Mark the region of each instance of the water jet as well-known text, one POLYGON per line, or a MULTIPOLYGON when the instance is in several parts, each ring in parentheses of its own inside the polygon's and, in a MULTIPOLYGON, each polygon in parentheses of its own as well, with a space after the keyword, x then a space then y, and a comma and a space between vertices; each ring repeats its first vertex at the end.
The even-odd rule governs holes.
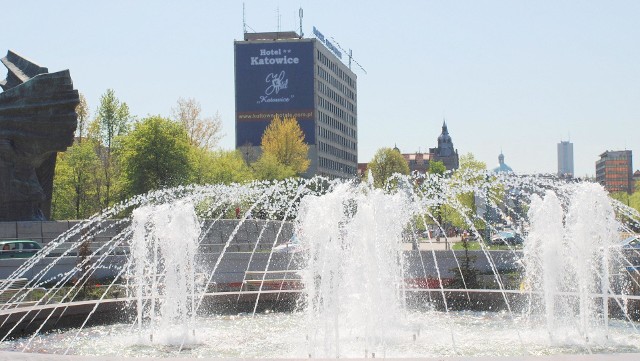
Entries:
MULTIPOLYGON (((0 306, 0 348, 7 352, 41 352, 55 354, 168 357, 253 357, 276 358, 392 357, 515 356, 615 353, 638 357, 640 337, 632 310, 639 303, 637 270, 618 242, 638 224, 638 213, 610 199, 598 184, 569 183, 550 178, 472 174, 465 176, 430 176, 420 179, 399 177, 385 189, 375 189, 370 182, 346 182, 321 179, 185 187, 159 191, 129 200, 83 222, 45 246, 39 254, 16 269, 10 280, 33 274, 21 292, 13 292, 9 302, 0 306), (117 215, 119 231, 71 270, 52 274, 56 264, 68 256, 46 257, 64 244, 70 252, 117 215), (96 291, 96 300, 80 300, 82 288, 92 283, 92 274, 107 269, 112 273, 96 291), (490 238, 506 227, 523 235, 523 245, 493 245, 490 238), (458 244, 453 225, 460 225, 475 238, 462 250, 443 248, 443 244, 458 244), (301 245, 276 252, 272 251, 296 235, 301 245), (481 213, 464 199, 483 198, 487 206, 481 213), (429 235, 436 228, 446 241, 439 243, 429 235), (245 216, 233 220, 233 210, 242 205, 245 216), (73 315, 78 321, 73 329, 63 324, 73 315), (118 247, 128 248, 127 254, 114 255, 118 247), (123 294, 112 299, 115 288, 123 294), (36 298, 32 289, 41 290, 36 298)), ((9 292, 8 284, 2 284, 0 291, 9 292)))

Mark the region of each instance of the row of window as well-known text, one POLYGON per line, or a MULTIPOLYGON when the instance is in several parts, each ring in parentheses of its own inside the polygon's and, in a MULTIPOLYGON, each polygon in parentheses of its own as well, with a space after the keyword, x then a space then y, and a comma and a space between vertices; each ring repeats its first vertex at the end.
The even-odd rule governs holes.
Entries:
POLYGON ((336 115, 337 117, 354 126, 356 125, 356 117, 350 113, 342 109, 326 99, 319 95, 318 96, 318 106, 336 115))
POLYGON ((328 125, 332 128, 340 131, 344 134, 352 138, 357 138, 357 134, 356 130, 341 122, 337 119, 321 111, 318 111, 318 117, 320 122, 328 125))
POLYGON ((342 70, 337 64, 332 61, 327 57, 319 50, 317 50, 317 56, 318 60, 322 63, 328 68, 332 70, 338 77, 344 81, 353 88, 355 88, 355 81, 342 70))
POLYGON ((358 148, 356 142, 350 140, 340 135, 335 133, 324 127, 318 126, 318 132, 319 136, 324 138, 330 141, 341 145, 344 147, 355 150, 358 148))
POLYGON ((341 91, 345 96, 353 101, 356 101, 356 96, 354 92, 344 84, 330 74, 323 68, 321 66, 317 66, 318 77, 320 77, 333 86, 341 91))
POLYGON ((608 174, 606 175, 613 174, 632 177, 632 172, 627 168, 607 168, 604 173, 608 174))
POLYGON ((329 141, 340 145, 349 149, 356 150, 357 148, 357 143, 342 136, 328 129, 320 126, 318 131, 320 136, 329 141))
POLYGON ((326 153, 345 160, 355 163, 357 163, 357 156, 354 154, 326 143, 322 142, 318 142, 319 150, 326 153))
POLYGON ((320 167, 336 171, 343 173, 352 174, 356 174, 356 168, 352 166, 347 165, 341 162, 336 161, 322 157, 319 157, 319 165, 320 167))
POLYGON ((347 100, 334 91, 323 82, 318 79, 318 90, 325 95, 347 109, 353 113, 356 113, 355 104, 347 100))

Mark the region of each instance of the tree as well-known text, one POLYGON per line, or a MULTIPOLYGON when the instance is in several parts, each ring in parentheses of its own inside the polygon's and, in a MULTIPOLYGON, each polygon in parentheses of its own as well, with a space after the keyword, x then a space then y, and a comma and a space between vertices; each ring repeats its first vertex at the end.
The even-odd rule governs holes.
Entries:
POLYGON ((172 115, 174 120, 182 124, 185 128, 188 134, 190 144, 205 149, 214 149, 217 145, 222 136, 222 124, 220 116, 218 112, 214 117, 202 117, 201 112, 201 107, 199 102, 192 98, 185 99, 180 97, 177 102, 177 107, 172 109, 172 115))
POLYGON ((252 165, 255 177, 261 180, 280 180, 296 176, 296 171, 292 168, 280 162, 276 157, 276 156, 270 153, 263 153, 257 162, 253 163, 252 165))
POLYGON ((626 192, 615 192, 610 194, 610 197, 617 200, 622 203, 639 211, 640 213, 640 189, 636 188, 635 193, 629 194, 626 192))
POLYGON ((374 186, 381 187, 385 185, 389 177, 396 173, 399 173, 405 175, 409 174, 410 169, 407 162, 399 151, 389 148, 381 148, 376 153, 368 166, 368 170, 370 170, 374 179, 374 186))
POLYGON ((88 122, 90 113, 86 99, 82 93, 79 93, 80 102, 77 106, 76 109, 78 124, 76 134, 80 143, 86 135, 88 131, 88 122))
POLYGON ((441 161, 437 161, 433 160, 435 161, 430 161, 429 164, 428 173, 434 174, 438 174, 442 175, 446 172, 446 168, 443 162, 441 161))
MULTIPOLYGON (((298 175, 304 173, 308 168, 310 164, 308 157, 308 146, 304 141, 304 135, 295 117, 281 117, 277 114, 265 131, 262 137, 262 148, 263 154, 267 154, 275 158, 278 162, 294 171, 298 175)), ((267 159, 266 163, 272 162, 272 159, 267 159)))
POLYGON ((127 132, 129 124, 128 124, 130 116, 128 106, 125 102, 121 103, 115 96, 115 93, 113 89, 109 89, 100 97, 100 104, 97 110, 97 117, 99 129, 99 134, 103 144, 107 149, 111 149, 113 140, 119 135, 125 134, 127 132))
POLYGON ((92 140, 81 142, 79 140, 64 152, 58 154, 56 173, 54 179, 52 213, 54 219, 80 219, 87 218, 101 209, 98 190, 99 182, 96 178, 101 176, 100 168, 101 164, 95 150, 96 143, 92 140))
MULTIPOLYGON (((432 209, 432 213, 436 218, 439 224, 446 227, 451 226, 459 228, 468 228, 467 219, 476 219, 475 225, 478 228, 485 228, 484 222, 477 220, 475 216, 476 211, 475 198, 475 192, 471 191, 467 191, 456 194, 455 201, 462 207, 454 206, 448 202, 446 202, 438 205, 432 209), (465 212, 461 213, 462 209, 465 212)), ((451 178, 451 183, 453 188, 463 190, 473 188, 480 189, 484 187, 487 181, 486 174, 486 163, 476 160, 472 153, 468 153, 460 156, 459 168, 453 174, 451 178)), ((489 191, 494 193, 494 190, 489 191)))
POLYGON ((118 139, 118 145, 116 151, 121 168, 124 196, 131 196, 145 193, 154 190, 186 184, 190 178, 193 168, 190 159, 190 147, 186 130, 178 123, 159 116, 151 116, 137 123, 132 131, 126 135, 118 139))
POLYGON ((475 159, 475 156, 471 153, 467 153, 460 156, 459 161, 459 171, 470 171, 479 172, 486 171, 487 167, 486 163, 475 159))
POLYGON ((253 175, 251 170, 242 157, 239 151, 221 151, 213 152, 205 149, 192 147, 193 174, 192 181, 198 184, 209 184, 222 183, 227 184, 244 182, 252 179, 253 175))
POLYGON ((115 97, 115 93, 113 89, 109 89, 100 97, 100 104, 97 110, 97 115, 95 129, 104 147, 99 149, 105 152, 100 157, 103 162, 103 168, 105 184, 104 207, 108 206, 112 203, 111 194, 113 171, 113 162, 111 154, 113 142, 117 136, 125 134, 128 130, 130 117, 128 105, 124 102, 122 103, 115 97))

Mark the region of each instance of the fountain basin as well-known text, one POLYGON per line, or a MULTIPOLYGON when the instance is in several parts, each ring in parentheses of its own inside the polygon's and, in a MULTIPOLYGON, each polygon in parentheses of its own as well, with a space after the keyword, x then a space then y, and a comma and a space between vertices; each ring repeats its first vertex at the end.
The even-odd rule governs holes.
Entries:
MULTIPOLYGON (((364 339, 348 333, 341 334, 340 358, 442 358, 483 360, 490 359, 584 360, 589 354, 598 354, 600 360, 615 356, 617 360, 637 360, 640 355, 640 336, 628 329, 628 324, 612 321, 608 338, 583 340, 568 326, 563 337, 550 340, 546 331, 537 320, 530 320, 504 312, 452 311, 448 313, 436 311, 411 311, 406 313, 405 319, 388 326, 392 331, 392 336, 385 340, 387 346, 379 346, 374 349, 366 349, 364 339)), ((221 358, 266 358, 305 359, 315 352, 305 340, 305 321, 302 312, 275 313, 220 315, 199 318, 194 343, 181 346, 177 343, 154 344, 146 340, 139 340, 131 334, 131 325, 126 323, 89 327, 82 330, 76 339, 76 331, 54 332, 39 335, 25 348, 27 340, 21 339, 3 342, 4 350, 24 350, 36 359, 62 359, 51 355, 40 355, 33 352, 45 352, 51 354, 62 354, 71 345, 69 353, 83 359, 94 355, 98 359, 133 357, 170 358, 174 357, 221 358)), ((8 352, 0 353, 0 357, 23 354, 8 352)))

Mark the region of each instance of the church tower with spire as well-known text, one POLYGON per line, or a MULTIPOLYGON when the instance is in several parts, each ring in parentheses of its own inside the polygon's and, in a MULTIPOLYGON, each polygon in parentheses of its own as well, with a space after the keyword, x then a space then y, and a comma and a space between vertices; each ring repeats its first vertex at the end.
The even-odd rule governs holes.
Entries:
POLYGON ((431 157, 430 158, 431 160, 440 161, 444 164, 446 169, 449 170, 457 169, 459 166, 459 159, 457 149, 455 149, 452 140, 451 136, 449 134, 447 125, 445 120, 443 120, 442 131, 438 139, 438 144, 437 148, 430 148, 431 157))

